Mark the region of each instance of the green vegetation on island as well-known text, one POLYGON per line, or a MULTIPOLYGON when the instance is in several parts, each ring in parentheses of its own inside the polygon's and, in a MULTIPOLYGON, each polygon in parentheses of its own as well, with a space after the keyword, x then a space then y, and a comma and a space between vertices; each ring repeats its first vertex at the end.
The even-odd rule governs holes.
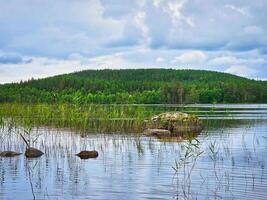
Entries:
POLYGON ((35 103, 53 103, 76 104, 89 104, 93 103, 98 104, 171 104, 204 103, 267 103, 267 85, 266 81, 257 81, 224 73, 200 70, 185 70, 163 69, 139 69, 107 70, 89 70, 41 79, 25 81, 24 82, 7 84, 0 85, 0 102, 35 103))

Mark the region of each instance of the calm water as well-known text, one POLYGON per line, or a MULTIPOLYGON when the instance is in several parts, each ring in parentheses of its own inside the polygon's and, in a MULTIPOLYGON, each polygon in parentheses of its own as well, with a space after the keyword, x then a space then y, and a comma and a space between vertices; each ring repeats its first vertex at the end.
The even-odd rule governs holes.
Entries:
MULTIPOLYGON (((79 134, 68 130, 50 129, 43 127, 32 131, 32 139, 38 138, 34 146, 44 151, 45 155, 37 159, 26 159, 23 155, 12 158, 0 158, 0 199, 6 200, 25 199, 133 199, 266 199, 267 191, 267 105, 212 105, 191 105, 186 108, 188 112, 193 111, 199 115, 207 124, 204 131, 192 141, 161 141, 155 138, 150 138, 129 133, 121 134, 89 134, 83 138, 79 134), (84 149, 91 150, 96 149, 99 153, 98 159, 81 160, 74 155, 84 149)), ((23 152, 26 148, 23 142, 17 134, 9 134, 6 127, 0 131, 0 151, 11 150, 23 152)))

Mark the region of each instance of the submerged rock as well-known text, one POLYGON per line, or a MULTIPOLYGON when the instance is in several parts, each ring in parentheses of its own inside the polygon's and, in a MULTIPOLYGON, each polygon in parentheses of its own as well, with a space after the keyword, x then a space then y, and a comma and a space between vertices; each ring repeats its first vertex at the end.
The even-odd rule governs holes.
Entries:
POLYGON ((12 157, 16 156, 21 155, 21 153, 10 151, 2 151, 4 152, 0 152, 0 157, 12 157))
POLYGON ((82 159, 97 158, 98 156, 98 152, 96 151, 81 151, 80 153, 76 154, 76 155, 82 159))
POLYGON ((150 120, 146 120, 145 123, 145 132, 152 132, 152 136, 154 131, 153 130, 157 130, 154 134, 154 135, 164 137, 162 136, 175 136, 175 137, 179 136, 183 136, 186 134, 199 134, 203 129, 202 123, 200 119, 196 116, 185 113, 179 112, 166 112, 168 113, 163 113, 152 117, 150 120), (149 131, 150 128, 152 131, 149 131), (169 132, 166 132, 166 130, 169 131, 169 132))
POLYGON ((44 153, 41 151, 35 148, 27 148, 25 152, 25 156, 28 158, 34 158, 42 156, 44 153))
POLYGON ((152 136, 163 137, 161 136, 169 137, 171 136, 171 132, 169 130, 163 129, 147 129, 144 131, 144 135, 148 136, 152 136))

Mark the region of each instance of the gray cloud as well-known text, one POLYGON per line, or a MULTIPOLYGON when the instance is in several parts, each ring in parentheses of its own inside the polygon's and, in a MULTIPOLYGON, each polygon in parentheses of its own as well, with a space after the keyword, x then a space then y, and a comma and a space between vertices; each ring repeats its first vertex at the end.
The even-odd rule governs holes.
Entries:
MULTIPOLYGON (((82 0, 76 1, 60 0, 56 1, 50 0, 45 1, 23 0, 10 0, 8 1, 0 1, 0 53, 0 69, 12 66, 19 70, 28 67, 33 67, 32 62, 41 68, 45 63, 36 61, 42 59, 54 61, 58 60, 66 66, 67 61, 72 62, 71 55, 80 55, 83 62, 77 62, 82 65, 85 58, 96 59, 102 58, 107 63, 112 63, 111 58, 115 55, 117 66, 123 68, 128 66, 145 67, 156 66, 181 68, 186 67, 224 71, 238 74, 241 69, 246 70, 245 76, 267 78, 266 66, 267 56, 267 22, 266 18, 267 6, 267 0, 257 0, 253 1, 247 0, 208 0, 204 2, 199 0, 153 0, 120 1, 116 0, 82 0)), ((28 77, 26 73, 33 74, 28 70, 21 70, 22 78, 28 77)), ((50 72, 43 72, 41 76, 50 75, 50 72)), ((55 70, 56 74, 67 70, 55 70)), ((69 64, 67 72, 71 71, 69 64)))
POLYGON ((23 61, 22 57, 14 54, 3 54, 1 55, 0 53, 0 64, 15 64, 22 63, 23 61))

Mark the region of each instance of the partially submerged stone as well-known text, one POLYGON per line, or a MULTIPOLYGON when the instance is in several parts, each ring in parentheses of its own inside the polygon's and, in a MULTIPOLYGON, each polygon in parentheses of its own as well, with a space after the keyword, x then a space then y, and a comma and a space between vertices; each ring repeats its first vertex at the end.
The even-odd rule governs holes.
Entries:
POLYGON ((179 136, 183 136, 186 134, 196 134, 200 133, 203 129, 202 123, 200 119, 196 116, 185 113, 179 112, 166 112, 168 113, 164 113, 154 116, 150 119, 145 121, 145 129, 149 130, 150 129, 154 130, 157 129, 161 131, 156 135, 164 136, 165 135, 169 137, 169 136, 173 136, 175 137, 179 136), (168 133, 161 130, 166 130, 170 132, 170 135, 166 134, 168 133))
POLYGON ((0 153, 0 157, 12 157, 17 156, 22 154, 17 152, 11 151, 4 151, 0 153))
POLYGON ((80 153, 76 154, 76 155, 82 159, 97 158, 98 156, 98 152, 96 151, 81 151, 80 153))
POLYGON ((164 137, 169 137, 171 136, 171 132, 169 130, 163 129, 147 129, 144 131, 144 135, 149 136, 164 137))
POLYGON ((25 156, 28 158, 36 158, 42 156, 44 153, 41 151, 35 148, 30 148, 32 147, 28 148, 27 148, 25 152, 25 156))

